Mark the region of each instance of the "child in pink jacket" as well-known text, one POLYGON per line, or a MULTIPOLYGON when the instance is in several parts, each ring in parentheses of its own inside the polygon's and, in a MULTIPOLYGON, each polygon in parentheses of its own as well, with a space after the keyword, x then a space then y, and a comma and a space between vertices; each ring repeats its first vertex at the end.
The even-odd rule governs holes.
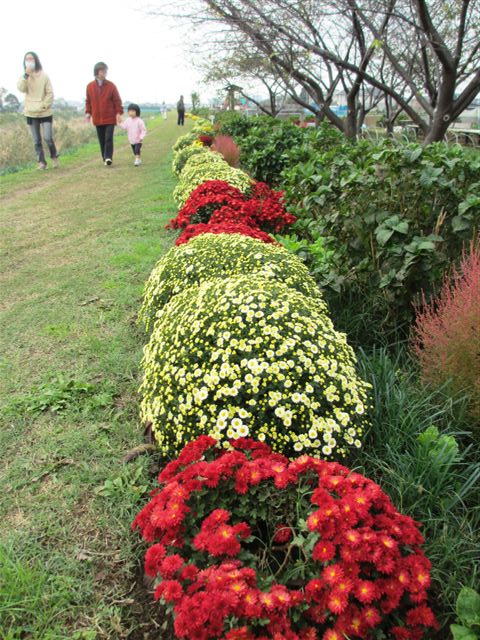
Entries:
POLYGON ((117 122, 118 126, 127 131, 127 135, 135 157, 134 165, 137 166, 141 165, 141 152, 142 142, 147 132, 144 122, 140 117, 140 109, 138 105, 133 103, 128 105, 127 111, 128 113, 128 117, 124 122, 119 115, 117 122))

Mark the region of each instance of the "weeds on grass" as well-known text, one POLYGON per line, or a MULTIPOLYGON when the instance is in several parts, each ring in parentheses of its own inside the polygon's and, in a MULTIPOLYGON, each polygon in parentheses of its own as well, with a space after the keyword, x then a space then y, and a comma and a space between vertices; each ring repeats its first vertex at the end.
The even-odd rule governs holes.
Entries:
MULTIPOLYGON (((390 496, 399 510, 424 524, 425 552, 432 562, 432 582, 433 604, 447 634, 446 626, 453 621, 456 597, 463 585, 474 586, 478 577, 476 567, 480 566, 480 548, 478 534, 480 527, 480 507, 478 503, 478 487, 480 480, 480 463, 475 458, 471 436, 472 428, 467 416, 468 398, 459 396, 452 398, 442 391, 425 389, 420 383, 414 365, 403 350, 391 356, 384 347, 370 354, 360 351, 359 364, 361 377, 372 384, 373 404, 372 424, 363 448, 354 454, 353 463, 368 477, 375 479, 390 496)), ((439 633, 438 638, 447 637, 439 633)))
POLYGON ((107 383, 97 384, 79 381, 59 375, 49 382, 34 386, 30 392, 22 396, 13 399, 3 407, 1 412, 6 416, 29 414, 37 414, 49 410, 57 414, 65 412, 69 409, 80 410, 84 413, 89 413, 99 408, 107 408, 112 402, 115 394, 114 386, 107 383))

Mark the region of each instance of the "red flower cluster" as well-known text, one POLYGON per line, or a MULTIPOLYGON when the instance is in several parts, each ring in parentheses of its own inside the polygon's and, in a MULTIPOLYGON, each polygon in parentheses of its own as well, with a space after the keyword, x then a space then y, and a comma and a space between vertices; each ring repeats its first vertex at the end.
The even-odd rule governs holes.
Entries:
POLYGON ((176 229, 185 227, 196 222, 208 222, 212 214, 216 209, 226 205, 232 206, 245 200, 245 196, 240 190, 226 182, 221 180, 207 180, 193 190, 185 204, 180 210, 175 218, 168 223, 166 228, 176 229))
POLYGON ((246 235, 260 240, 267 243, 277 243, 273 237, 257 228, 238 222, 231 222, 227 221, 213 224, 197 224, 186 227, 176 242, 176 245, 187 243, 192 238, 205 233, 211 233, 216 234, 225 233, 246 235))
POLYGON ((389 499, 375 483, 337 463, 324 461, 305 455, 291 461, 279 454, 275 454, 264 444, 247 439, 231 441, 232 450, 224 451, 213 438, 202 436, 184 448, 177 459, 168 464, 159 476, 160 488, 152 492, 152 500, 138 515, 133 524, 147 541, 155 542, 146 553, 145 572, 159 581, 154 596, 162 600, 173 614, 176 637, 197 640, 221 639, 225 640, 337 640, 372 637, 378 630, 397 640, 420 640, 426 629, 437 628, 435 617, 426 603, 430 564, 420 548, 423 540, 415 521, 397 512, 389 499), (302 561, 304 579, 291 579, 299 557, 302 561), (266 519, 261 504, 274 503, 275 508, 266 519), (268 563, 269 554, 274 554, 275 562, 268 563))
POLYGON ((236 188, 221 180, 211 180, 205 182, 194 190, 176 217, 169 222, 166 228, 185 228, 190 225, 200 223, 240 222, 246 225, 256 227, 267 232, 277 232, 296 221, 296 217, 285 210, 283 192, 273 190, 264 183, 256 183, 248 197, 236 188))
POLYGON ((200 135, 198 138, 198 140, 204 145, 202 146, 210 147, 212 144, 214 139, 213 136, 207 135, 200 135))

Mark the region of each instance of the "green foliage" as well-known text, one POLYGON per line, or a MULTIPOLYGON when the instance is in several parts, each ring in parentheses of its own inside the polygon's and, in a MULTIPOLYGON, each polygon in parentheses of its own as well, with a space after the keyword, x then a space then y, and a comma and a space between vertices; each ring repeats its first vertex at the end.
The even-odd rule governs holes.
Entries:
POLYGON ((156 313, 176 295, 187 288, 207 280, 228 278, 229 276, 254 274, 267 280, 273 279, 281 282, 313 299, 317 299, 319 305, 323 306, 320 291, 304 264, 288 251, 278 245, 268 244, 247 236, 236 234, 203 234, 192 239, 189 243, 174 247, 156 264, 145 286, 143 305, 139 317, 149 331, 152 326, 156 313))
POLYGON ((133 465, 131 464, 126 465, 122 468, 121 473, 105 480, 104 484, 95 488, 95 494, 110 501, 112 505, 115 504, 118 510, 124 509, 124 516, 129 517, 131 513, 131 509, 141 501, 151 488, 148 482, 147 469, 148 459, 140 459, 140 464, 133 465))
POLYGON ((377 297, 379 290, 384 298, 384 308, 391 324, 412 318, 412 301, 417 300, 421 289, 429 296, 451 262, 460 255, 463 243, 472 238, 480 224, 479 174, 480 158, 469 156, 459 147, 451 147, 438 143, 423 147, 417 144, 398 146, 388 139, 375 143, 364 140, 354 144, 345 141, 335 144, 334 137, 321 131, 316 133, 309 154, 308 143, 287 153, 289 165, 282 175, 288 207, 297 215, 312 222, 308 229, 302 228, 308 238, 313 227, 318 234, 334 238, 344 258, 336 268, 346 287, 377 297), (326 151, 319 150, 322 135, 326 136, 326 151))
POLYGON ((210 121, 202 117, 195 115, 191 115, 193 116, 189 116, 192 120, 194 124, 193 125, 191 132, 195 134, 198 139, 198 136, 207 134, 208 135, 212 135, 213 131, 213 126, 210 121))
POLYGON ((34 386, 30 392, 22 396, 12 399, 1 411, 7 415, 37 414, 48 410, 57 414, 72 410, 81 410, 86 413, 99 408, 105 408, 111 404, 114 396, 114 389, 113 385, 104 384, 100 385, 79 381, 59 375, 49 382, 34 386))
POLYGON ((266 182, 271 185, 283 186, 282 172, 289 164, 288 152, 301 143, 304 137, 304 130, 291 123, 269 118, 266 124, 265 119, 257 119, 254 124, 249 130, 248 135, 239 141, 241 149, 240 163, 256 180, 266 182))
POLYGON ((457 616, 462 625, 452 624, 450 627, 454 640, 478 640, 480 637, 480 596, 478 592, 468 587, 463 587, 458 595, 456 608, 457 616))
MULTIPOLYGON (((235 139, 237 143, 241 143, 241 140, 244 138, 259 119, 257 118, 250 118, 237 112, 231 111, 223 111, 216 114, 215 119, 215 128, 219 130, 222 135, 229 135, 235 139)), ((269 119, 273 122, 273 118, 269 119)))
POLYGON ((248 191, 252 184, 251 178, 243 171, 239 169, 231 167, 225 161, 221 155, 214 152, 210 152, 202 154, 197 154, 189 158, 185 164, 180 176, 179 182, 173 193, 173 196, 179 208, 183 206, 191 193, 197 186, 208 180, 224 180, 244 193, 248 191))
POLYGON ((193 286, 175 296, 159 313, 143 359, 144 379, 141 387, 143 421, 151 423, 163 455, 172 455, 198 435, 209 434, 221 441, 246 435, 266 441, 275 450, 290 453, 302 451, 322 452, 323 456, 344 454, 348 446, 361 446, 361 437, 366 423, 367 387, 355 373, 355 357, 343 334, 337 334, 323 306, 319 307, 317 300, 309 298, 278 281, 252 274, 204 282, 198 287, 193 286))
POLYGON ((315 240, 311 241, 300 237, 295 233, 292 233, 281 236, 277 236, 277 240, 292 253, 298 256, 306 263, 309 272, 315 279, 321 288, 327 288, 340 293, 343 282, 343 277, 339 274, 338 263, 341 262, 342 254, 336 249, 334 238, 326 238, 316 234, 315 240))

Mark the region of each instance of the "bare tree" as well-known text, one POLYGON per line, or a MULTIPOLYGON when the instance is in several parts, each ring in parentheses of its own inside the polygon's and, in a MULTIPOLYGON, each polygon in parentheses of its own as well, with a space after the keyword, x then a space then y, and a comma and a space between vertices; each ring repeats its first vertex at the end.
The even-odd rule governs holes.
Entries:
POLYGON ((346 0, 373 37, 379 40, 385 55, 396 75, 411 93, 418 106, 411 110, 405 109, 424 133, 426 143, 443 139, 449 124, 460 115, 480 91, 480 3, 476 0, 396 0, 392 8, 385 0, 377 4, 374 14, 371 0, 346 0), (382 33, 376 23, 376 15, 391 14, 388 31, 382 33))
POLYGON ((255 52, 265 58, 283 80, 287 89, 302 102, 296 87, 301 87, 308 97, 302 103, 320 118, 326 117, 349 137, 356 136, 366 109, 364 98, 383 96, 389 110, 389 119, 392 123, 400 112, 404 112, 419 128, 427 143, 442 139, 450 123, 459 116, 480 91, 480 2, 476 0, 261 0, 188 0, 188 10, 182 16, 197 23, 221 25, 230 33, 241 33, 255 52), (346 93, 347 117, 342 120, 331 107, 334 95, 340 88, 346 93))

